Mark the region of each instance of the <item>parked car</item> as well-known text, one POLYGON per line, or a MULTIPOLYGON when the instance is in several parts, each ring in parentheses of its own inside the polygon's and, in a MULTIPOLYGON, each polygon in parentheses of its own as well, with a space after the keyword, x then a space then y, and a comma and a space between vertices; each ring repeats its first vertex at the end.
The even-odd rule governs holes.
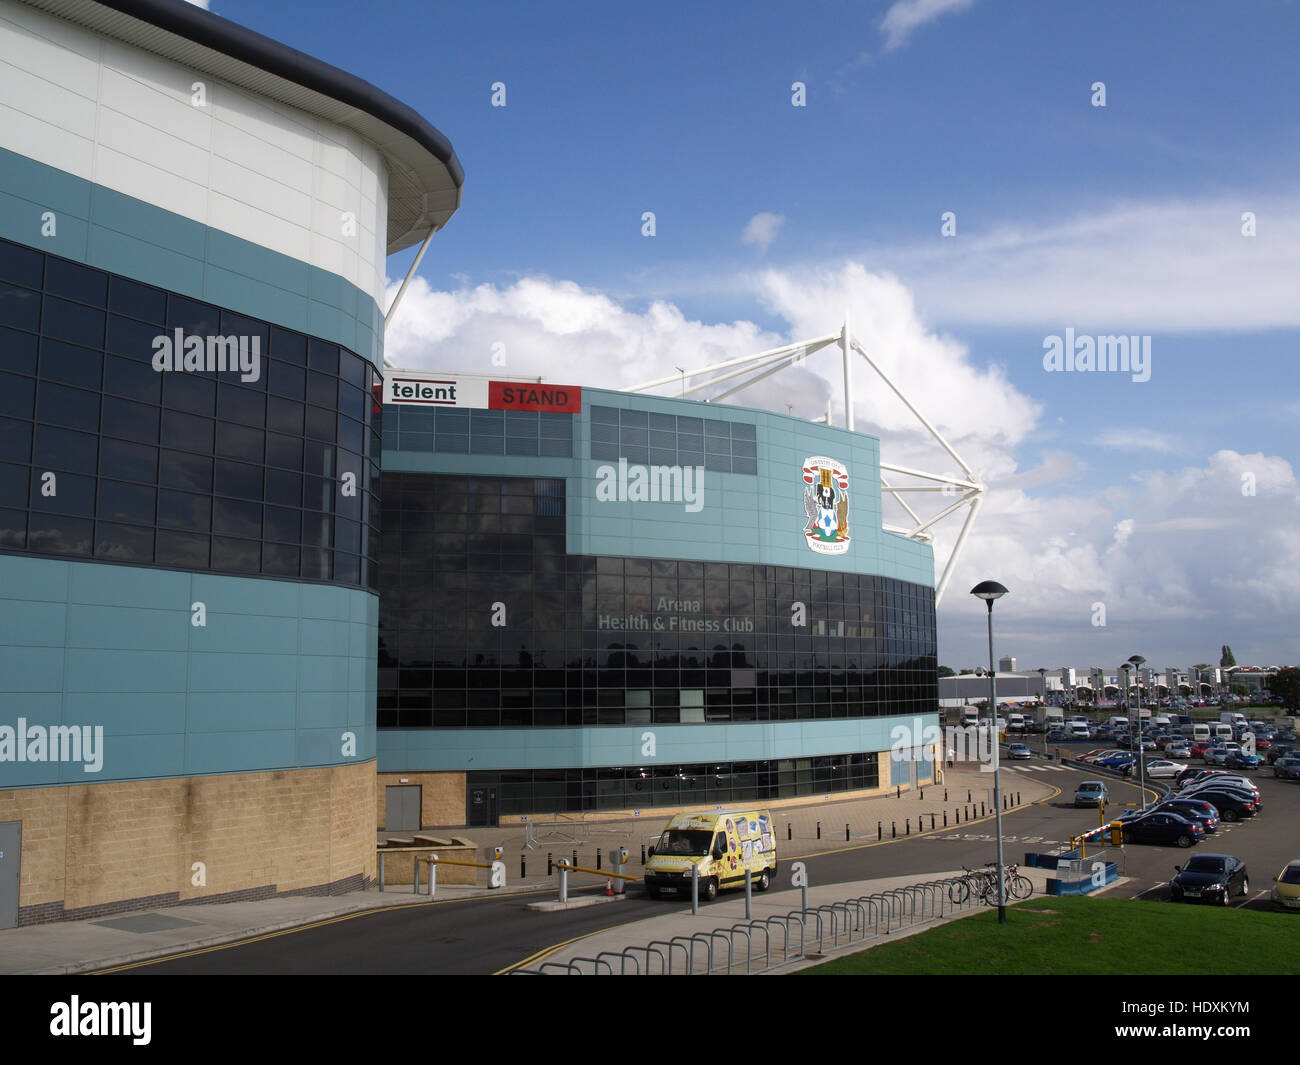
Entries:
POLYGON ((1224 770, 1211 770, 1180 788, 1180 795, 1184 795, 1191 790, 1205 786, 1215 786, 1240 789, 1258 797, 1259 793, 1258 785, 1250 778, 1224 770))
POLYGON ((1197 741, 1190 747, 1190 757, 1204 759, 1206 754, 1211 748, 1212 745, 1206 741, 1197 741))
POLYGON ((1204 837, 1205 831, 1200 824, 1177 814, 1165 812, 1149 812, 1135 816, 1130 820, 1122 820, 1122 838, 1125 843, 1172 843, 1184 848, 1192 846, 1204 837))
POLYGON ((1167 759, 1155 759, 1145 762, 1145 775, 1149 778, 1156 778, 1156 779, 1177 777, 1179 773, 1188 768, 1185 764, 1174 762, 1167 759))
POLYGON ((1278 759, 1272 766, 1275 777, 1287 779, 1300 780, 1300 757, 1291 756, 1278 759))
POLYGON ((1271 894, 1271 900, 1274 906, 1283 909, 1300 910, 1300 860, 1293 860, 1287 864, 1274 880, 1274 884, 1271 894))
POLYGON ((1109 801, 1109 793, 1106 784, 1101 781, 1084 781, 1077 787, 1074 798, 1074 804, 1075 808, 1084 807, 1098 807, 1103 803, 1109 801))
POLYGON ((1186 740, 1172 740, 1164 749, 1164 754, 1171 759, 1189 759, 1191 756, 1191 746, 1186 740))
POLYGON ((1240 898, 1249 895, 1249 882, 1245 862, 1232 856, 1220 854, 1197 854, 1181 867, 1176 867, 1176 874, 1170 883, 1171 901, 1203 901, 1224 906, 1230 905, 1234 891, 1240 898))
POLYGON ((1200 823, 1207 833, 1216 832, 1221 820, 1218 810, 1212 804, 1200 800, 1175 798, 1165 800, 1156 805, 1152 810, 1166 810, 1200 823))
POLYGON ((1180 796, 1210 803, 1218 810, 1223 821, 1229 823, 1236 822, 1244 818, 1254 816, 1259 810, 1258 802, 1247 793, 1237 790, 1205 788, 1197 791, 1194 795, 1180 796))
POLYGON ((1223 765, 1228 768, 1251 769, 1256 768, 1262 763, 1262 759, 1257 755, 1248 754, 1244 751, 1229 751, 1223 765))

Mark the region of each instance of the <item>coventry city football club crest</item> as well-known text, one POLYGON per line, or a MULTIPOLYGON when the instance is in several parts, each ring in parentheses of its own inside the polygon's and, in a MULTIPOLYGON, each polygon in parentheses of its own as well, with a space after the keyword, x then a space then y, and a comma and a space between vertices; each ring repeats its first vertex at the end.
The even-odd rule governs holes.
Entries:
POLYGON ((846 468, 839 462, 824 456, 816 456, 805 459, 802 472, 804 484, 804 508, 808 519, 803 531, 810 550, 823 554, 842 554, 847 552, 850 543, 848 514, 849 504, 848 492, 849 478, 846 468))

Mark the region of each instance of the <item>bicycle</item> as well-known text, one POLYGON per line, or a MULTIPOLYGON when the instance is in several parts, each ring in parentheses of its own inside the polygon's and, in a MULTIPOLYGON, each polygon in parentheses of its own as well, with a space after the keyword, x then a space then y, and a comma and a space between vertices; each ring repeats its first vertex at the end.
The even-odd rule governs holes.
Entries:
MULTIPOLYGON (((1005 867, 1004 874, 1004 900, 1017 901, 1029 898, 1033 892, 1032 880, 1018 873, 1018 865, 1013 864, 1005 867)), ((998 897, 996 877, 991 875, 988 883, 981 888, 981 903, 991 906, 997 905, 998 897)))
POLYGON ((968 901, 973 894, 982 894, 994 881, 994 875, 991 870, 975 870, 963 866, 963 876, 948 888, 949 901, 956 905, 961 905, 968 901))

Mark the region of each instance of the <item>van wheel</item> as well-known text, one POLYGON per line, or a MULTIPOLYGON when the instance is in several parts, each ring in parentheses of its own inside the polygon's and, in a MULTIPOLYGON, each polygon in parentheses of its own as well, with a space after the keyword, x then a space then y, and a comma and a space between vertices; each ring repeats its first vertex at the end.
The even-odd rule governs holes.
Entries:
POLYGON ((765 868, 758 878, 756 886, 758 891, 766 891, 770 886, 770 872, 765 868))
POLYGON ((701 882, 701 894, 704 901, 712 902, 717 898, 718 892, 718 882, 717 878, 710 877, 701 882))

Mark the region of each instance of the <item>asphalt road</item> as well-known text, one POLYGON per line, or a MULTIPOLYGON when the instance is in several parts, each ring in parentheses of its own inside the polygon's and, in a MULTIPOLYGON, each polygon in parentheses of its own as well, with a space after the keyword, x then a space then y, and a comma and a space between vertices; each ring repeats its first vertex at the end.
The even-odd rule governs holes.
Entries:
MULTIPOLYGON (((689 901, 654 901, 635 896, 615 904, 547 914, 525 911, 525 902, 553 896, 552 890, 414 905, 375 911, 169 959, 127 970, 143 974, 201 973, 206 974, 490 974, 571 939, 661 912, 664 906, 689 905, 689 901)), ((906 874, 930 874, 983 865, 995 857, 994 820, 990 819, 899 841, 856 843, 837 852, 805 856, 782 851, 778 886, 789 887, 790 861, 805 860, 813 884, 839 883, 906 874)), ((1300 784, 1256 773, 1264 804, 1261 816, 1221 829, 1197 850, 1232 853, 1248 862, 1252 908, 1266 908, 1271 879, 1288 861, 1300 857, 1300 843, 1293 828, 1300 809, 1300 784)), ((1017 776, 1029 772, 1062 790, 1060 796, 1003 816, 1004 853, 1008 862, 1020 862, 1027 851, 1049 851, 1099 823, 1098 811, 1073 808, 1072 797, 1078 782, 1096 774, 1035 768, 1043 763, 1003 763, 1003 788, 1014 792, 1017 776)), ((1111 897, 1167 898, 1172 869, 1190 853, 1173 846, 1130 845, 1124 848, 1121 871, 1133 881, 1111 892, 1111 897)), ((1138 785, 1113 779, 1110 790, 1115 802, 1139 802, 1138 785)))

